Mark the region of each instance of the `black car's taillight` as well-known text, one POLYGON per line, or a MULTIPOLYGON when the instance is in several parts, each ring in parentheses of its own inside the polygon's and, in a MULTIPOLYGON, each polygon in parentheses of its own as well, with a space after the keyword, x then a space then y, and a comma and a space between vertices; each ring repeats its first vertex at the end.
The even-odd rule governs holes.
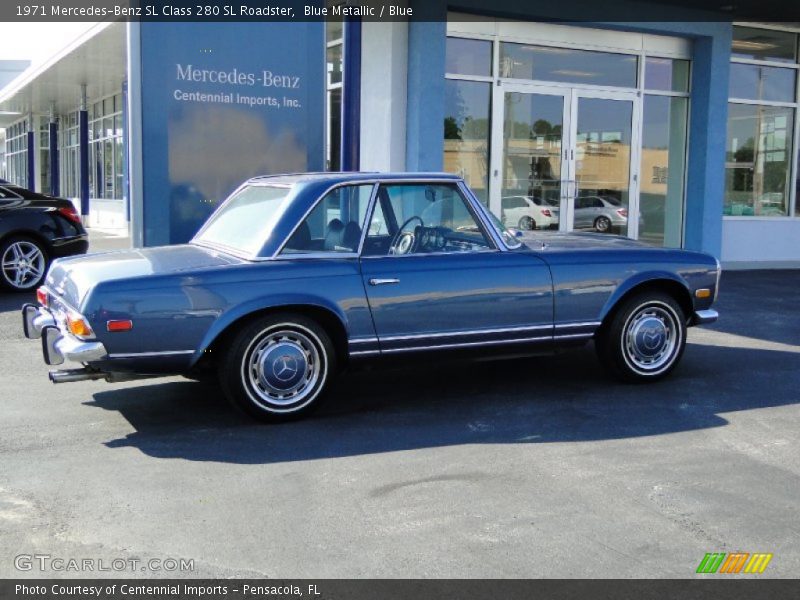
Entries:
POLYGON ((66 218, 72 222, 77 224, 81 224, 81 220, 80 216, 77 212, 74 207, 61 207, 63 208, 58 208, 58 212, 66 218))

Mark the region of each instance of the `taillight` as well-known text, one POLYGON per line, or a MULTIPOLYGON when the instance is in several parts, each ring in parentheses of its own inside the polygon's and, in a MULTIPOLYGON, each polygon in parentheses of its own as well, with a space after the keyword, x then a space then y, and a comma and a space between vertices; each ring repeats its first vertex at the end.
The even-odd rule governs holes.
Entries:
POLYGON ((46 308, 48 305, 48 295, 46 290, 42 286, 36 290, 36 295, 38 303, 46 308))
POLYGON ((57 209, 60 214, 72 222, 77 224, 81 224, 81 219, 74 207, 70 206, 71 207, 63 207, 57 209))
POLYGON ((551 213, 552 212, 548 209, 542 209, 541 213, 542 211, 543 216, 550 217, 552 216, 551 213))
POLYGON ((619 215, 623 217, 627 217, 628 216, 628 212, 627 209, 623 208, 621 208, 616 211, 619 215))

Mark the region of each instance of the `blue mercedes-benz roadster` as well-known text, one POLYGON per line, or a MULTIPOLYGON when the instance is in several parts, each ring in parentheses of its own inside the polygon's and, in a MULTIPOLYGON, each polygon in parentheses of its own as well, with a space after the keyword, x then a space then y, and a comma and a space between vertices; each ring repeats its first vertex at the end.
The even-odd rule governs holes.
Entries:
POLYGON ((81 363, 81 368, 50 371, 52 382, 100 379, 116 381, 146 376, 182 374, 193 378, 215 373, 227 398, 252 416, 267 420, 294 418, 315 408, 336 372, 359 361, 413 353, 533 355, 594 340, 600 359, 614 375, 630 382, 661 379, 676 366, 685 348, 687 327, 714 321, 718 314, 710 308, 718 292, 720 265, 714 257, 702 253, 649 247, 625 238, 594 234, 545 234, 524 238, 503 228, 457 176, 440 174, 316 173, 255 178, 245 183, 220 206, 189 244, 114 252, 55 260, 38 295, 38 305, 23 306, 23 326, 27 338, 41 338, 46 364, 81 363))

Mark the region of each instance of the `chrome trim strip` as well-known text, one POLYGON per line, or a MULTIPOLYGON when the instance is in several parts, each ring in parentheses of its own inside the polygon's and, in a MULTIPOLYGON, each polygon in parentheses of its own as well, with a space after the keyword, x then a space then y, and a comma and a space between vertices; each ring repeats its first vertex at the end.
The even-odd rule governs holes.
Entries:
POLYGON ((571 323, 555 324, 555 328, 559 328, 566 329, 570 328, 589 327, 596 327, 601 326, 602 322, 593 321, 595 322, 585 322, 571 323))
POLYGON ((375 343, 379 341, 377 337, 368 337, 370 338, 365 338, 349 339, 348 341, 349 345, 356 344, 375 343))
POLYGON ((151 352, 131 353, 109 354, 107 358, 133 358, 144 357, 167 356, 175 356, 180 355, 193 354, 194 350, 185 350, 183 351, 165 351, 151 352))
POLYGON ((524 326, 494 329, 468 330, 449 332, 442 332, 419 335, 404 335, 380 337, 381 342, 399 341, 432 338, 455 337, 462 335, 473 335, 503 333, 524 332, 531 332, 552 329, 552 325, 543 325, 539 326, 524 326))
POLYGON ((368 350, 366 351, 353 351, 349 352, 350 357, 351 356, 361 356, 374 355, 378 355, 382 352, 379 350, 368 350))
POLYGON ((570 339, 589 338, 593 337, 594 333, 590 333, 568 334, 558 335, 554 336, 554 340, 565 339, 570 339))
POLYGON ((420 346, 399 348, 387 349, 382 350, 382 353, 394 353, 431 350, 452 348, 469 347, 488 345, 505 345, 530 342, 547 341, 552 341, 552 336, 538 336, 536 337, 523 338, 508 340, 495 340, 475 342, 444 344, 428 346, 420 346))

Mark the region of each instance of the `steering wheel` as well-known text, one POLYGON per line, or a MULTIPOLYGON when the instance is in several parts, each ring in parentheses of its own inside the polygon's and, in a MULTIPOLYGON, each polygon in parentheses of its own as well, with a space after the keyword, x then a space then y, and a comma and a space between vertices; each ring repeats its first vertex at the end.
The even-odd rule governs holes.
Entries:
POLYGON ((424 227, 424 223, 421 217, 415 215, 406 220, 398 230, 392 240, 389 251, 390 254, 400 255, 407 254, 412 251, 415 245, 416 239, 415 235, 413 231, 403 231, 412 221, 418 220, 421 227, 424 227))

